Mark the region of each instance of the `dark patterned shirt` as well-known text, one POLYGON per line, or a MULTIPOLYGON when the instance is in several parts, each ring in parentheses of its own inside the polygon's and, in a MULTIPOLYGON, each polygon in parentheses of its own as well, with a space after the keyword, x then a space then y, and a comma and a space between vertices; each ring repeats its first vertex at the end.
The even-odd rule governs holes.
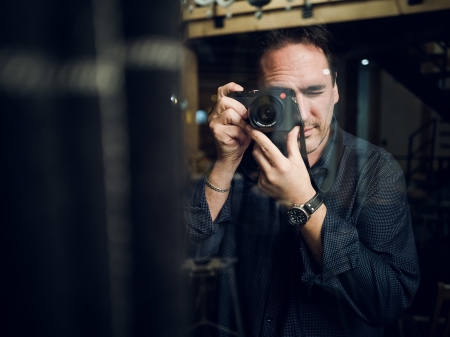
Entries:
MULTIPOLYGON (((402 170, 392 156, 384 150, 342 131, 336 122, 334 130, 321 158, 312 168, 313 177, 319 187, 323 184, 337 140, 342 139, 342 157, 334 182, 324 201, 328 210, 322 228, 323 268, 317 265, 297 229, 287 222, 286 209, 260 191, 257 185, 241 178, 237 173, 233 179, 231 192, 216 220, 212 222, 204 192, 204 180, 200 180, 188 193, 185 211, 185 221, 192 240, 192 246, 196 259, 202 260, 217 256, 225 260, 236 259, 235 263, 219 273, 217 295, 217 319, 219 325, 235 331, 242 327, 246 336, 383 336, 383 327, 399 317, 412 302, 419 283, 419 273, 416 251, 402 170), (341 131, 342 137, 335 136, 341 131)), ((228 336, 222 328, 221 336, 228 336)))

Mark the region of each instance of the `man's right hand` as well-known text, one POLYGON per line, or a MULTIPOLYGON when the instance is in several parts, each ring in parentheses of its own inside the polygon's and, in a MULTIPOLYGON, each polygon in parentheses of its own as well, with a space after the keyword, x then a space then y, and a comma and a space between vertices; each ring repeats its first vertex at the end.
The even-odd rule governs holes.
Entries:
MULTIPOLYGON (((215 142, 217 154, 217 158, 212 169, 209 174, 208 180, 214 186, 222 189, 226 189, 230 186, 233 176, 242 159, 244 153, 252 140, 251 136, 245 131, 247 115, 247 109, 239 102, 227 96, 232 92, 243 91, 242 87, 235 83, 229 83, 217 89, 217 102, 208 119, 210 128, 213 134, 215 142)), ((222 193, 205 186, 205 194, 209 207, 212 220, 214 221, 222 208, 228 196, 228 192, 222 193)))
POLYGON ((208 118, 209 126, 214 137, 217 153, 216 165, 225 166, 229 169, 233 170, 233 174, 240 162, 245 151, 249 145, 252 139, 245 131, 247 115, 247 109, 239 102, 227 96, 232 92, 242 91, 244 89, 239 85, 232 82, 218 88, 217 97, 217 103, 208 118))

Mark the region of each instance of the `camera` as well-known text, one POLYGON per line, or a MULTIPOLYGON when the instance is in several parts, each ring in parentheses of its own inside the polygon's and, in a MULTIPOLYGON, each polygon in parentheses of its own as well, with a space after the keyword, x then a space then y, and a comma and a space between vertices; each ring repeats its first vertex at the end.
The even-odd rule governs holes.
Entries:
MULTIPOLYGON (((290 131, 297 125, 302 125, 302 120, 294 91, 286 88, 270 88, 272 89, 257 91, 235 92, 228 96, 238 101, 246 107, 248 112, 248 123, 254 128, 266 133, 269 138, 277 147, 283 155, 288 156, 286 144, 286 133, 290 131)), ((244 176, 253 182, 257 182, 259 175, 259 168, 252 154, 253 145, 250 145, 245 151, 239 167, 244 176)))
POLYGON ((268 133, 276 131, 291 131, 294 127, 302 122, 300 113, 294 91, 290 89, 280 88, 258 91, 236 92, 231 94, 230 96, 245 106, 248 112, 248 121, 253 128, 268 133))

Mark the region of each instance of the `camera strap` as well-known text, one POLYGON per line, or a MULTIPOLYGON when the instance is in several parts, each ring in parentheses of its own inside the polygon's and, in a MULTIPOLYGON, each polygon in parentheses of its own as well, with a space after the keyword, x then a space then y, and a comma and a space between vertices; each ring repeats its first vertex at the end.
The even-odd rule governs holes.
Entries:
MULTIPOLYGON (((300 123, 300 153, 303 160, 305 164, 311 183, 313 187, 323 200, 330 189, 335 179, 336 174, 338 170, 343 150, 343 134, 341 129, 337 125, 337 123, 333 117, 330 129, 330 133, 331 133, 336 132, 336 138, 330 161, 328 168, 327 174, 323 184, 322 183, 322 188, 319 188, 314 179, 312 174, 307 155, 304 133, 304 127, 303 123, 300 123)), ((330 134, 329 139, 330 141, 334 136, 330 134)))

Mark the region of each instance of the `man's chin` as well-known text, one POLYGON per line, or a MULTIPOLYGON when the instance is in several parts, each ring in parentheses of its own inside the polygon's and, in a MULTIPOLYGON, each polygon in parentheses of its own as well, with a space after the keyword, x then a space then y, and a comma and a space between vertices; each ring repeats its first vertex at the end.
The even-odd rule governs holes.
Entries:
POLYGON ((319 139, 316 138, 318 137, 305 137, 305 141, 307 154, 309 154, 314 152, 318 149, 319 149, 325 138, 319 139))
MULTIPOLYGON (((308 154, 312 153, 317 150, 318 146, 319 145, 309 144, 308 145, 308 141, 307 143, 305 138, 306 148, 306 153, 308 154)), ((299 148, 301 145, 299 140, 299 142, 299 148)))
POLYGON ((310 154, 317 150, 318 147, 316 147, 312 149, 311 149, 307 147, 306 151, 308 155, 309 154, 310 154))

